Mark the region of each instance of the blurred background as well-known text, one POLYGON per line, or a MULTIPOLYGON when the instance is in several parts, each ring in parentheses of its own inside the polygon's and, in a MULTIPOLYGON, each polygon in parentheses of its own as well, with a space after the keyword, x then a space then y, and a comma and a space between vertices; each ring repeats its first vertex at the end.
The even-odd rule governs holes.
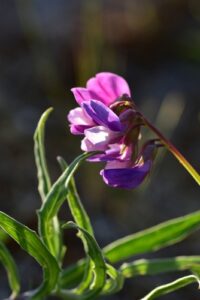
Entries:
MULTIPOLYGON (((164 133, 199 171, 200 133, 200 2, 196 0, 126 0, 88 1, 46 0, 40 1, 0 0, 0 141, 0 188, 1 194, 0 209, 11 215, 32 228, 37 229, 37 218, 35 212, 40 206, 40 199, 37 190, 36 170, 34 161, 32 137, 39 118, 43 111, 51 105, 55 109, 47 124, 46 139, 47 156, 52 178, 56 179, 60 173, 56 160, 56 155, 61 155, 70 163, 80 152, 80 138, 70 135, 66 117, 68 111, 76 105, 69 88, 76 86, 84 86, 86 81, 97 72, 108 71, 122 75, 129 82, 134 100, 148 119, 164 133)), ((76 177, 79 192, 91 218, 99 244, 103 246, 120 237, 146 228, 168 219, 180 216, 199 209, 199 189, 197 185, 171 154, 161 149, 151 175, 141 187, 134 191, 115 190, 106 186, 99 175, 102 165, 87 163, 82 165, 76 177)), ((108 299, 138 300, 156 286, 177 278, 178 274, 128 279, 122 292, 108 299)), ((39 266, 12 241, 8 239, 8 246, 18 263, 24 291, 37 285, 42 275, 39 266)), ((143 257, 168 257, 178 255, 200 255, 199 232, 182 243, 143 257)), ((65 237, 66 243, 70 244, 66 265, 70 264, 83 255, 82 246, 73 231, 67 231, 65 237)), ((172 300, 200 299, 200 295, 195 284, 162 298, 172 300)), ((5 270, 0 266, 0 298, 8 297, 9 291, 5 270)), ((65 220, 71 220, 67 205, 64 205, 60 217, 65 220)))

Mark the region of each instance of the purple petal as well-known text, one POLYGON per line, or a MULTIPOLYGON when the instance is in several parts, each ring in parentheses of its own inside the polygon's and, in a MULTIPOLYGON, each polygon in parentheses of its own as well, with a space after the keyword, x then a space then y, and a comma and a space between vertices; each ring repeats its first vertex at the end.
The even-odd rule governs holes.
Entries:
POLYGON ((78 125, 72 125, 74 124, 70 125, 70 132, 75 135, 83 135, 85 130, 89 128, 90 128, 90 126, 78 125))
POLYGON ((119 117, 110 109, 104 104, 99 101, 93 100, 89 101, 87 101, 82 104, 83 107, 87 113, 97 124, 102 125, 108 128, 113 131, 121 131, 122 129, 121 123, 119 117))
POLYGON ((107 162, 111 162, 111 163, 107 163, 106 168, 122 168, 129 167, 131 162, 131 157, 133 152, 133 148, 132 145, 127 146, 124 148, 125 145, 124 144, 120 144, 120 139, 118 143, 119 144, 110 144, 108 145, 109 149, 108 149, 104 152, 106 153, 98 154, 87 159, 89 161, 94 162, 98 162, 102 161, 107 162), (115 165, 112 165, 112 160, 113 162, 114 160, 115 165), (122 162, 124 162, 123 166, 122 163, 122 162), (129 162, 127 165, 127 161, 129 162), (115 164, 117 163, 118 165, 115 164))
POLYGON ((91 94, 88 90, 89 89, 78 87, 74 87, 76 88, 72 88, 71 90, 74 95, 75 98, 78 104, 81 105, 82 102, 85 101, 93 99, 92 95, 91 94))
POLYGON ((122 77, 112 73, 106 72, 101 72, 103 73, 99 73, 88 81, 86 86, 92 95, 94 99, 97 99, 103 102, 108 106, 112 103, 118 98, 122 96, 124 94, 128 94, 126 95, 130 96, 130 91, 129 87, 127 83, 122 77))
POLYGON ((115 160, 119 157, 121 149, 121 145, 119 144, 112 144, 108 146, 110 147, 109 149, 105 151, 106 152, 102 154, 98 154, 87 159, 87 160, 92 162, 109 161, 115 160))
POLYGON ((143 165, 139 166, 139 165, 132 168, 127 168, 107 169, 101 170, 100 174, 103 176, 103 179, 106 184, 113 187, 123 188, 127 189, 131 189, 135 188, 141 184, 150 171, 152 163, 149 159, 143 165))

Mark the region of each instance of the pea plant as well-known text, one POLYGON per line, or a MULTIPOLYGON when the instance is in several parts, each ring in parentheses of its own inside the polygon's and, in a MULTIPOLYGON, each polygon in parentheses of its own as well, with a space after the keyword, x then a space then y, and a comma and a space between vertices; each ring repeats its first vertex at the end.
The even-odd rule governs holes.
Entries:
POLYGON ((158 259, 133 259, 137 255, 143 255, 180 242, 193 232, 200 228, 200 211, 176 218, 147 229, 112 242, 101 250, 98 244, 90 219, 79 196, 73 175, 85 160, 94 163, 103 162, 105 167, 100 171, 104 183, 114 188, 133 189, 141 185, 150 172, 157 154, 164 147, 169 150, 195 180, 200 185, 200 175, 171 143, 149 122, 138 108, 132 98, 128 84, 123 78, 113 73, 103 72, 90 79, 85 88, 79 87, 71 89, 76 101, 79 106, 71 110, 68 115, 71 133, 82 136, 81 149, 85 152, 74 159, 72 163, 68 165, 62 157, 57 158, 62 173, 55 182, 51 181, 46 159, 44 142, 46 121, 53 109, 49 108, 41 117, 34 135, 34 150, 38 180, 38 188, 41 199, 41 206, 37 213, 38 221, 38 231, 34 231, 5 213, 0 211, 0 226, 3 231, 20 245, 20 247, 36 260, 43 270, 43 278, 40 286, 34 290, 20 291, 20 280, 17 266, 3 241, 0 241, 0 259, 6 270, 11 291, 10 299, 46 299, 51 295, 59 299, 76 300, 95 299, 102 296, 109 296, 120 291, 123 287, 125 280, 137 276, 152 275, 176 271, 180 271, 180 277, 173 281, 156 287, 146 295, 141 296, 143 300, 155 299, 163 295, 174 291, 195 282, 199 284, 200 268, 200 256, 182 256, 158 259), (67 267, 63 267, 64 258, 70 245, 65 245, 63 238, 63 231, 73 229, 78 232, 77 236, 82 242, 86 257, 67 267), (68 204, 73 220, 59 221, 58 214, 64 202, 68 204), (144 140, 141 130, 144 126, 156 136, 150 140, 144 140), (188 270, 188 276, 181 276, 182 270, 188 270))

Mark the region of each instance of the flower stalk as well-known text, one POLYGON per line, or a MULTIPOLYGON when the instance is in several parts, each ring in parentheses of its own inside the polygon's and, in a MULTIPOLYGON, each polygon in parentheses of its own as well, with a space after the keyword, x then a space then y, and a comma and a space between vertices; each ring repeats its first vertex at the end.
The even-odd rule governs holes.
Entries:
POLYGON ((146 126, 151 130, 159 137, 160 141, 176 158, 183 166, 187 171, 193 178, 197 183, 199 186, 200 184, 200 175, 194 168, 179 151, 169 140, 165 138, 161 132, 155 127, 141 114, 141 115, 146 126))

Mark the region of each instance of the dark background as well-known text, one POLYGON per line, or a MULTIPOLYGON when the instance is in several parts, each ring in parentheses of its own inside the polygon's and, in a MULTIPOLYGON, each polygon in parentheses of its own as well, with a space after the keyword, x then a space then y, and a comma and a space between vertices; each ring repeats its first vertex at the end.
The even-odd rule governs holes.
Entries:
MULTIPOLYGON (((69 88, 76 86, 84 86, 87 79, 101 71, 115 72, 125 77, 130 85, 134 100, 143 112, 177 147, 199 172, 200 129, 200 2, 196 0, 151 0, 146 1, 136 0, 90 1, 48 0, 22 1, 0 0, 0 158, 0 188, 1 194, 0 209, 35 229, 37 225, 36 209, 40 208, 40 200, 37 191, 36 169, 34 162, 32 137, 40 115, 48 106, 53 106, 55 110, 48 122, 47 129, 46 149, 52 177, 55 180, 60 173, 56 160, 56 155, 62 155, 70 163, 80 152, 80 138, 70 135, 66 118, 68 111, 76 105, 69 88)), ((132 191, 112 189, 106 186, 98 174, 102 166, 86 163, 80 169, 76 176, 79 192, 91 218, 99 244, 103 246, 117 238, 146 228, 168 219, 180 216, 199 209, 199 190, 197 185, 171 154, 161 149, 151 175, 141 187, 132 191)), ((139 299, 156 286, 177 278, 180 274, 170 274, 162 276, 144 277, 128 280, 122 292, 109 298, 115 300, 139 299)), ((8 246, 18 262, 24 291, 40 283, 41 269, 13 242, 8 240, 8 246)), ((178 255, 198 255, 200 251, 199 233, 195 233, 184 242, 144 257, 166 257, 178 255)), ((68 231, 66 235, 66 242, 69 246, 69 254, 65 261, 67 265, 82 255, 82 247, 74 232, 68 231)), ((162 298, 172 300, 200 299, 200 295, 195 284, 162 298)), ((0 300, 9 295, 5 270, 1 266, 0 273, 0 300)), ((65 204, 60 215, 66 220, 72 219, 65 204)))

